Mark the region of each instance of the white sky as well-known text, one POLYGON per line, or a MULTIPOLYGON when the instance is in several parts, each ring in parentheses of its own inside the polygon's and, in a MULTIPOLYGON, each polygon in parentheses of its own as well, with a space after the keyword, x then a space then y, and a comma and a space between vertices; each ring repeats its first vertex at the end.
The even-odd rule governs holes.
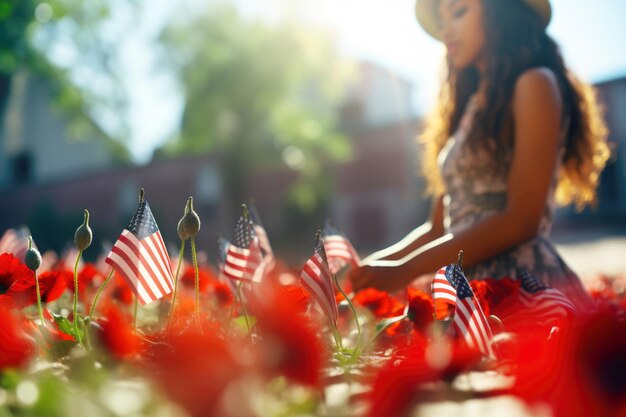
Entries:
MULTIPOLYGON (((341 51, 350 57, 370 60, 393 71, 415 84, 415 112, 421 115, 433 105, 437 91, 439 66, 444 52, 441 46, 421 31, 413 15, 414 0, 302 0, 304 6, 299 17, 328 25, 336 32, 341 51)), ((159 70, 154 45, 154 39, 167 19, 180 11, 183 3, 169 0, 142 0, 142 17, 136 30, 129 34, 120 50, 131 101, 131 119, 132 137, 129 146, 136 162, 148 162, 153 149, 174 134, 178 127, 183 102, 173 80, 159 70)), ((626 39, 626 0, 552 0, 553 18, 548 30, 561 46, 567 63, 582 78, 593 82, 602 81, 626 74, 626 55, 623 43, 626 39)), ((271 19, 279 17, 290 0, 237 0, 246 14, 271 19)), ((204 6, 208 0, 186 0, 186 10, 204 6)))

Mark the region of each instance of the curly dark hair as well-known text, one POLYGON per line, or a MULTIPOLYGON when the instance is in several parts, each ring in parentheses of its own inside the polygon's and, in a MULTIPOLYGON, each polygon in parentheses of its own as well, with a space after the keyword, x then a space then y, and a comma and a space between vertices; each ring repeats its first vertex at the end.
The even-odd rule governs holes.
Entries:
MULTIPOLYGON (((515 82, 523 71, 536 67, 547 67, 553 71, 559 83, 564 105, 564 115, 569 115, 563 154, 556 195, 557 202, 563 206, 574 202, 579 209, 596 202, 596 190, 602 170, 610 155, 607 139, 608 131, 603 118, 603 110, 596 98, 595 89, 579 79, 566 68, 559 47, 546 32, 538 15, 521 0, 482 0, 483 6, 485 37, 485 87, 486 103, 477 112, 466 142, 473 149, 482 147, 497 155, 514 145, 514 127, 511 103, 515 82)), ((456 130, 469 99, 478 89, 480 78, 479 70, 472 66, 459 71, 447 62, 438 105, 434 114, 427 119, 425 132, 419 137, 425 145, 424 159, 422 167, 427 180, 429 193, 434 194, 443 192, 443 185, 437 165, 437 157, 447 140, 456 130)), ((502 158, 495 158, 494 170, 505 173, 508 167, 502 158)))

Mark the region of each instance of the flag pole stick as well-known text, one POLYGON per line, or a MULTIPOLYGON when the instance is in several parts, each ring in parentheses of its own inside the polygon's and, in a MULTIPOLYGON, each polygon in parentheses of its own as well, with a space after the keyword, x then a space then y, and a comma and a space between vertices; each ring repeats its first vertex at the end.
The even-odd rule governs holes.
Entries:
POLYGON ((247 312, 241 295, 241 288, 243 283, 241 281, 238 283, 237 290, 237 297, 239 300, 242 310, 246 325, 251 341, 253 341, 252 336, 251 328, 250 325, 247 312))

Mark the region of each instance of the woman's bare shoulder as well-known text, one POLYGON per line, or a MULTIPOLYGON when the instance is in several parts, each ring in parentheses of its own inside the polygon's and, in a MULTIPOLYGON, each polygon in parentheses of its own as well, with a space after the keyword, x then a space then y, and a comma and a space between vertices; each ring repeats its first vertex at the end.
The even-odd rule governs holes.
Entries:
POLYGON ((563 104, 557 79, 553 71, 544 67, 537 67, 525 71, 517 78, 512 103, 512 110, 516 128, 517 143, 532 143, 536 141, 543 142, 547 140, 553 140, 556 144, 559 138, 560 124, 563 104))
POLYGON ((526 70, 519 75, 516 81, 513 96, 513 106, 516 107, 542 102, 547 105, 551 104, 560 107, 561 101, 561 96, 557 77, 551 69, 546 67, 535 67, 526 70))

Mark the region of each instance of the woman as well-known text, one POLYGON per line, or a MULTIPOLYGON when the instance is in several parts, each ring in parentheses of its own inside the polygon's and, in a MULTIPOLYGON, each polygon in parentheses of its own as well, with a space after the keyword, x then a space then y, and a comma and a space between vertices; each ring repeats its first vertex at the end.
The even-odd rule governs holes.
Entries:
POLYGON ((445 43, 447 50, 447 78, 443 83, 437 112, 430 118, 422 138, 425 143, 423 167, 433 199, 430 220, 395 245, 370 255, 350 276, 355 290, 372 287, 390 291, 404 287, 414 279, 455 261, 459 251, 463 249, 466 275, 471 279, 515 277, 520 267, 533 273, 549 285, 559 289, 580 305, 587 304, 589 299, 579 279, 563 262, 548 239, 556 203, 573 204, 580 208, 594 202, 599 175, 609 156, 606 140, 607 132, 591 87, 578 80, 565 66, 557 45, 544 31, 552 15, 549 0, 418 0, 416 7, 418 21, 430 35, 445 43))

